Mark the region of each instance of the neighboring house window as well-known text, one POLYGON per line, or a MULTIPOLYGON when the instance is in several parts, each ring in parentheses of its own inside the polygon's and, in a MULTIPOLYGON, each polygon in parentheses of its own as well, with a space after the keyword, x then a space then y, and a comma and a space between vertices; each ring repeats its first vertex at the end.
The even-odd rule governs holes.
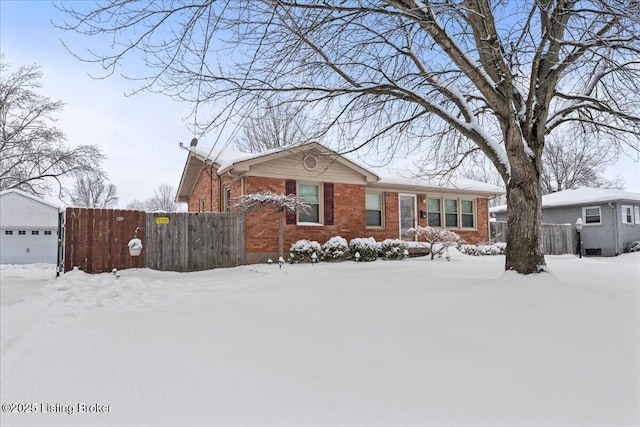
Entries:
POLYGON ((231 202, 230 204, 231 198, 231 189, 230 187, 226 187, 224 188, 223 199, 223 203, 224 209, 223 207, 224 212, 229 212, 231 207, 231 202))
POLYGON ((18 233, 20 235, 26 235, 26 231, 24 230, 19 230, 18 233))
POLYGON ((13 230, 5 230, 5 235, 13 235, 13 230))
POLYGON ((442 223, 441 222, 441 200, 439 199, 432 198, 428 200, 428 225, 431 227, 441 227, 442 223))
POLYGON ((39 235, 39 231, 37 230, 32 230, 31 234, 34 235, 39 235))
POLYGON ((584 224, 589 225, 601 225, 601 214, 600 207, 590 207, 588 208, 583 208, 583 220, 584 224))
POLYGON ((368 193, 365 195, 366 213, 366 226, 371 227, 382 227, 383 225, 382 218, 383 220, 383 194, 379 193, 368 193))
POLYGON ((458 201, 454 199, 445 199, 444 203, 445 207, 445 227, 449 227, 456 228, 458 227, 458 201))
POLYGON ((469 200, 460 200, 461 210, 461 228, 474 228, 474 214, 473 201, 469 200))
POLYGON ((52 235, 52 231, 50 230, 45 230, 44 233, 44 235, 52 235))
POLYGON ((199 212, 204 212, 204 208, 205 202, 204 198, 200 198, 199 201, 199 212))
POLYGON ((299 197, 308 202, 311 206, 306 211, 300 210, 298 213, 298 223, 314 223, 318 224, 321 223, 320 214, 320 185, 302 184, 298 184, 297 193, 299 197))
POLYGON ((633 224, 633 211, 632 206, 628 206, 624 205, 622 207, 622 222, 625 224, 633 224))
POLYGON ((640 207, 638 206, 634 206, 634 212, 635 220, 635 224, 640 224, 640 207))

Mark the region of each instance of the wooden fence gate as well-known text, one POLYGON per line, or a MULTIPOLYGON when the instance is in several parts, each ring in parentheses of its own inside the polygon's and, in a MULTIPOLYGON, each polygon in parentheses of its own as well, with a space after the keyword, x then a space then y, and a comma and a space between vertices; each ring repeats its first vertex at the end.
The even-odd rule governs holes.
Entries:
POLYGON ((243 214, 220 213, 148 213, 140 211, 101 209, 67 208, 65 216, 64 271, 68 271, 76 267, 88 273, 103 273, 118 269, 149 267, 156 270, 188 272, 246 264, 245 241, 245 218, 243 214), (143 252, 138 256, 130 256, 127 243, 135 236, 143 241, 143 252))
MULTIPOLYGON (((543 224, 542 229, 543 251, 544 255, 572 254, 576 253, 577 243, 577 238, 575 228, 570 224, 543 224)), ((507 230, 507 222, 490 222, 492 240, 496 242, 506 242, 507 230)))

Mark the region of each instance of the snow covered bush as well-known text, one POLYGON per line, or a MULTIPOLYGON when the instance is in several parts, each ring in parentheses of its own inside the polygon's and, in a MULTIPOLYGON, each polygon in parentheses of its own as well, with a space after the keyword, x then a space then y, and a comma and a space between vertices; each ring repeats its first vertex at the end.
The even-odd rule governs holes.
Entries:
POLYGON ((492 244, 485 244, 477 245, 461 244, 458 248, 460 252, 465 254, 474 256, 495 255, 504 255, 506 246, 506 243, 496 243, 492 244))
POLYGON ((371 238, 356 238, 352 239, 349 243, 349 249, 354 257, 357 251, 360 255, 359 261, 376 261, 378 252, 377 244, 374 238, 370 237, 371 238))
POLYGON ((392 260, 400 260, 404 258, 404 251, 408 249, 408 244, 400 239, 387 239, 379 244, 380 251, 385 259, 392 260))
POLYGON ((640 241, 631 241, 633 242, 628 242, 625 246, 624 252, 628 253, 635 252, 640 252, 640 241))
POLYGON ((322 249, 321 245, 316 241, 300 240, 294 243, 293 243, 290 249, 290 263, 307 263, 311 262, 311 258, 314 253, 318 256, 320 256, 322 249))
POLYGON ((431 259, 433 259, 435 255, 439 255, 446 251, 448 247, 460 245, 463 241, 462 238, 456 233, 446 229, 439 229, 427 226, 428 227, 424 227, 419 226, 408 230, 410 236, 418 236, 418 240, 422 239, 423 241, 427 242, 430 248, 431 255, 431 259))
POLYGON ((335 236, 328 240, 322 247, 322 259, 328 261, 345 260, 349 253, 349 247, 346 239, 339 236, 335 236))

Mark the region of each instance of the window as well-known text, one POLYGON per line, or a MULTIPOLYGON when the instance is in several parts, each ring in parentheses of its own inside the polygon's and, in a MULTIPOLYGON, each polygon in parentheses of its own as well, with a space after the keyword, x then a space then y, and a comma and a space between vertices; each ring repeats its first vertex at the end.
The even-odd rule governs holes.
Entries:
POLYGON ((432 198, 428 200, 428 225, 432 227, 441 227, 441 200, 439 199, 432 198))
POLYGON ((200 198, 199 201, 199 212, 204 212, 204 208, 205 202, 204 198, 200 198))
POLYGON ((632 206, 627 206, 623 205, 622 208, 622 223, 627 224, 633 224, 633 211, 632 206))
POLYGON ((39 231, 37 230, 32 230, 31 233, 33 235, 39 235, 39 231))
POLYGON ((223 210, 224 212, 228 212, 230 211, 231 203, 231 189, 230 187, 226 187, 224 188, 223 197, 223 210))
POLYGON ((432 227, 441 227, 454 228, 475 228, 476 225, 475 218, 474 200, 429 198, 427 202, 428 214, 427 212, 428 225, 432 227), (444 204, 444 212, 441 211, 444 204))
POLYGON ((460 200, 461 210, 461 228, 474 228, 474 216, 473 201, 469 200, 460 200))
POLYGON ((19 230, 18 233, 20 235, 26 235, 26 231, 24 230, 19 230))
POLYGON ((45 230, 44 233, 44 235, 52 235, 52 231, 50 230, 45 230))
POLYGON ((635 224, 640 224, 640 207, 638 206, 634 206, 634 212, 635 220, 635 224))
POLYGON ((589 207, 587 208, 583 208, 583 221, 585 225, 601 225, 601 216, 600 207, 589 207))
POLYGON ((365 196, 366 222, 366 226, 371 227, 382 227, 383 225, 382 218, 383 220, 383 194, 379 193, 367 193, 365 196))
POLYGON ((445 227, 449 227, 456 228, 458 227, 458 201, 454 199, 445 199, 444 206, 445 204, 445 227))
POLYGON ((321 223, 320 218, 320 185, 299 184, 298 187, 298 196, 312 205, 305 211, 301 209, 298 213, 298 222, 303 223, 321 223))
POLYGON ((5 233, 3 234, 8 235, 13 235, 13 230, 5 230, 5 233))

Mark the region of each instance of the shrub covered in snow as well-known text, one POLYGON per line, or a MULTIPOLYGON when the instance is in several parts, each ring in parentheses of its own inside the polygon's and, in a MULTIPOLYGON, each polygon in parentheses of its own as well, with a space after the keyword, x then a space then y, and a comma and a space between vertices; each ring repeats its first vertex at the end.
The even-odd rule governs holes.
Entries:
POLYGON ((445 229, 439 229, 427 226, 425 227, 418 226, 418 227, 408 229, 409 235, 413 235, 418 237, 418 240, 422 240, 428 243, 431 254, 431 260, 436 255, 442 254, 448 248, 452 246, 457 246, 463 242, 462 238, 455 232, 445 229))
POLYGON ((317 241, 301 240, 294 243, 293 243, 290 249, 290 262, 295 263, 307 263, 311 262, 311 256, 315 253, 319 258, 323 249, 317 241))
POLYGON ((386 239, 379 244, 380 252, 382 253, 383 257, 389 260, 400 260, 404 258, 404 251, 408 249, 408 244, 400 239, 386 239))
POLYGON ((473 245, 465 244, 461 244, 458 248, 460 252, 465 254, 474 256, 495 255, 504 255, 506 246, 506 243, 496 243, 492 244, 473 245))
POLYGON ((335 236, 330 239, 324 244, 322 246, 322 259, 329 261, 344 260, 349 254, 349 247, 346 239, 339 236, 335 236))
POLYGON ((640 252, 640 241, 631 241, 633 242, 628 242, 625 246, 624 252, 628 253, 635 252, 640 252))
POLYGON ((349 243, 349 248, 353 256, 357 251, 360 255, 360 261, 376 261, 378 252, 377 244, 374 238, 370 237, 371 238, 356 238, 352 239, 349 243))

